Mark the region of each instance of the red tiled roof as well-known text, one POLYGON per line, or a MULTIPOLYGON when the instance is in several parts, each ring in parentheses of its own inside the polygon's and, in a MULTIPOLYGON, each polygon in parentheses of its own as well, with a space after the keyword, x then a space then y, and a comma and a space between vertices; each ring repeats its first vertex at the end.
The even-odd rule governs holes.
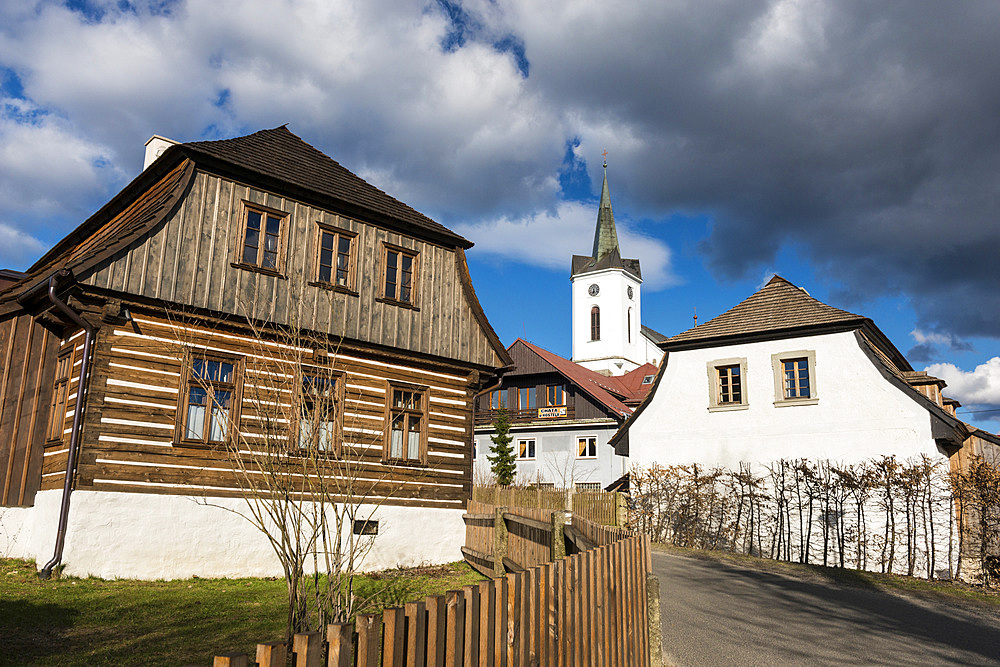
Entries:
POLYGON ((623 376, 604 376, 522 339, 518 339, 508 350, 520 342, 593 398, 609 409, 622 415, 628 415, 633 411, 626 403, 640 402, 648 392, 651 385, 641 385, 644 376, 657 373, 658 368, 650 364, 646 364, 623 376))

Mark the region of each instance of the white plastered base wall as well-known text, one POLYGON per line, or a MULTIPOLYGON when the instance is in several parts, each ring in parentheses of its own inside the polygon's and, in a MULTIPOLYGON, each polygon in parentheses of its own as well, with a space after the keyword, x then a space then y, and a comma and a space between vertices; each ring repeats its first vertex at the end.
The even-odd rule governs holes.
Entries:
MULTIPOLYGON (((194 577, 282 576, 280 565, 266 537, 243 516, 247 511, 246 501, 236 498, 214 498, 76 490, 72 495, 66 542, 62 561, 68 575, 110 578, 170 579, 194 577)), ((362 509, 358 516, 379 521, 378 534, 360 569, 374 571, 397 567, 460 561, 465 532, 461 509, 385 506, 362 509)), ((62 490, 39 491, 32 508, 0 508, 0 555, 33 559, 41 567, 53 554, 62 490)))

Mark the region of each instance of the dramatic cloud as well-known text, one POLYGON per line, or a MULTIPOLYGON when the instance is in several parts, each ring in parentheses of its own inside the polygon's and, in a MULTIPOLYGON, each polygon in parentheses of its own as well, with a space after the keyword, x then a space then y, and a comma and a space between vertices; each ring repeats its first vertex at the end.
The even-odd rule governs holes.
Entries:
MULTIPOLYGON (((88 210, 94 199, 80 192, 122 184, 139 169, 142 143, 154 132, 184 140, 227 136, 284 123, 356 172, 446 224, 460 226, 485 249, 500 241, 553 236, 553 249, 567 247, 554 231, 573 206, 595 194, 565 192, 567 145, 584 161, 591 183, 599 183, 599 153, 609 150, 617 212, 672 246, 667 227, 654 224, 678 213, 708 220, 710 232, 700 247, 714 279, 752 278, 779 267, 778 254, 793 246, 846 308, 887 296, 908 298, 920 329, 959 337, 997 337, 1000 327, 997 196, 1000 177, 1000 5, 993 3, 873 3, 863 0, 744 0, 607 3, 467 0, 357 2, 320 0, 119 3, 105 0, 76 11, 56 2, 6 3, 0 9, 0 66, 7 105, 41 108, 46 121, 14 122, 20 146, 54 146, 49 132, 64 132, 72 161, 48 188, 36 183, 7 155, 1 167, 14 176, 0 200, 0 220, 25 233, 39 221, 40 210, 63 211, 62 232, 80 221, 66 211, 88 210)), ((643 236, 628 253, 640 255, 651 285, 671 282, 665 242, 643 236)), ((550 267, 556 252, 534 247, 521 260, 550 267)), ((945 344, 918 341, 916 355, 931 359, 945 344)))
POLYGON ((968 352, 973 350, 973 346, 967 342, 957 338, 952 334, 936 332, 929 332, 918 329, 914 329, 910 334, 917 343, 906 355, 911 362, 918 363, 926 363, 941 359, 945 354, 957 352, 968 352))
POLYGON ((947 396, 955 398, 965 405, 989 405, 1000 406, 1000 357, 995 357, 982 364, 978 365, 973 371, 964 371, 949 363, 931 365, 926 368, 927 372, 946 381, 948 385, 945 391, 947 396))
MULTIPOLYGON (((592 237, 580 231, 593 229, 596 222, 596 206, 592 204, 563 203, 553 212, 545 212, 519 219, 502 218, 474 225, 458 225, 454 229, 475 242, 477 255, 490 255, 510 261, 569 271, 571 255, 589 255, 592 251, 592 237)), ((648 289, 656 290, 678 282, 671 270, 669 248, 660 241, 636 232, 619 220, 616 225, 622 254, 626 257, 640 257, 644 283, 648 289)))

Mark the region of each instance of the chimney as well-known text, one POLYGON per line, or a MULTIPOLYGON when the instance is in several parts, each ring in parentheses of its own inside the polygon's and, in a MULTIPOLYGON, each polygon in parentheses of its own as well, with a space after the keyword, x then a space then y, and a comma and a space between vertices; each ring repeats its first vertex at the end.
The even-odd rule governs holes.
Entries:
POLYGON ((179 143, 179 142, 157 135, 153 135, 145 144, 145 153, 143 171, 147 168, 169 147, 179 143))

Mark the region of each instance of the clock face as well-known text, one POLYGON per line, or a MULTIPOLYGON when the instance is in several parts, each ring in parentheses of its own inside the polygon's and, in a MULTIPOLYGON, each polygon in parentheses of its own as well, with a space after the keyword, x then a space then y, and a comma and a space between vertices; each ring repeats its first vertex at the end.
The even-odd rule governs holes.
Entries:
POLYGON ((628 286, 627 289, 627 295, 629 299, 632 299, 634 294, 632 286, 628 286))
POLYGON ((600 289, 598 285, 596 284, 591 284, 588 289, 588 292, 590 296, 597 296, 599 293, 600 289))

